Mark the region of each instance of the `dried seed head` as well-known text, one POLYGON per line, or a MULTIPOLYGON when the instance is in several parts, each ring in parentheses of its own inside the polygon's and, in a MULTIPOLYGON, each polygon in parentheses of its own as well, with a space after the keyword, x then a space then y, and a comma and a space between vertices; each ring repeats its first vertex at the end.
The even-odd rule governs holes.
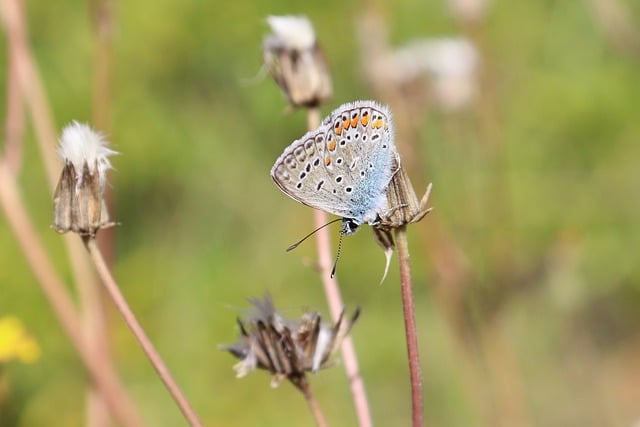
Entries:
POLYGON ((273 33, 267 36, 265 40, 265 49, 277 50, 275 49, 294 50, 301 51, 311 49, 316 42, 316 37, 311 22, 305 16, 268 16, 267 21, 273 33))
POLYGON ((404 168, 401 165, 399 156, 398 155, 394 168, 396 170, 386 190, 386 195, 385 199, 386 205, 384 214, 380 215, 379 222, 373 226, 374 239, 383 249, 385 253, 386 263, 381 283, 383 282, 387 275, 395 244, 391 230, 413 223, 417 223, 433 210, 427 207, 429 200, 432 185, 429 184, 424 195, 420 201, 418 201, 415 191, 404 168))
POLYGON ((269 16, 267 22, 273 31, 265 39, 263 43, 263 59, 267 69, 293 106, 315 106, 329 99, 332 95, 332 82, 323 52, 316 40, 312 25, 306 17, 300 16, 269 16))
POLYGON ((99 229, 106 228, 116 224, 109 221, 104 195, 104 191, 106 184, 106 173, 111 167, 108 157, 118 153, 107 147, 107 142, 102 135, 94 131, 88 126, 74 121, 71 125, 67 126, 63 131, 57 153, 64 160, 65 164, 54 195, 54 229, 61 234, 70 231, 87 236, 94 236, 99 229))
POLYGON ((489 5, 487 0, 447 0, 447 6, 454 16, 456 18, 463 22, 472 23, 478 22, 486 16, 487 10, 489 5))
POLYGON ((107 147, 108 143, 103 135, 93 130, 87 125, 75 121, 64 128, 59 143, 57 153, 63 161, 72 163, 76 171, 81 171, 86 163, 90 172, 93 176, 97 169, 101 187, 106 184, 106 173, 111 167, 108 157, 118 153, 112 150, 107 147))
MULTIPOLYGON (((385 191, 385 201, 384 214, 381 214, 378 223, 373 227, 381 230, 388 231, 408 224, 420 222, 432 209, 427 207, 432 186, 433 185, 429 184, 424 195, 420 201, 418 201, 415 191, 405 170, 401 165, 399 155, 396 160, 395 172, 385 191)), ((385 241, 385 237, 377 237, 380 245, 385 249, 389 246, 385 241)), ((393 246, 393 242, 391 238, 391 246, 393 246)))
POLYGON ((358 309, 349 321, 344 321, 342 314, 334 326, 324 323, 317 312, 304 313, 300 320, 287 319, 277 313, 270 296, 266 295, 263 299, 249 299, 256 309, 247 321, 237 320, 241 331, 241 340, 233 346, 222 346, 221 349, 228 351, 241 361, 233 367, 239 378, 258 368, 270 371, 274 377, 271 386, 276 386, 285 378, 290 380, 294 385, 299 386, 301 380, 307 372, 314 372, 330 366, 330 358, 359 315, 358 309))

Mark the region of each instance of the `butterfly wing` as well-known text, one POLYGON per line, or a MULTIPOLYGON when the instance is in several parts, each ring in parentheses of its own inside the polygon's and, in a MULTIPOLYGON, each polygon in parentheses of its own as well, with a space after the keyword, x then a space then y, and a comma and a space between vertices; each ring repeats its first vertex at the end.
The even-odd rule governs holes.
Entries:
POLYGON ((389 109, 372 101, 358 101, 353 103, 344 104, 333 112, 324 120, 319 128, 308 132, 301 138, 293 142, 276 161, 271 171, 272 179, 284 193, 301 203, 342 217, 353 218, 359 223, 374 221, 379 206, 384 202, 385 190, 393 174, 392 167, 397 153, 393 140, 393 130, 389 109))

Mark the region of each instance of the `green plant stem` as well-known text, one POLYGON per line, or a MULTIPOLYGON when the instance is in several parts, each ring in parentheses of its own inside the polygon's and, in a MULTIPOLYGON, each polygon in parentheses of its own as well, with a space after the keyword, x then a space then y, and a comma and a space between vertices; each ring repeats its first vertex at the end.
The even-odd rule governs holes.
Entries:
POLYGON ((418 337, 415 316, 414 300, 410 264, 410 259, 407 240, 406 225, 395 229, 395 237, 397 246, 400 269, 401 289, 408 356, 410 377, 412 402, 412 423, 413 427, 422 427, 424 422, 423 403, 422 377, 419 353, 418 337))
POLYGON ((149 359, 154 368, 185 417, 191 426, 196 427, 201 427, 202 424, 192 407, 172 376, 164 362, 146 334, 133 312, 130 308, 108 268, 94 238, 90 237, 83 237, 83 240, 100 277, 106 289, 123 318, 129 328, 149 359))

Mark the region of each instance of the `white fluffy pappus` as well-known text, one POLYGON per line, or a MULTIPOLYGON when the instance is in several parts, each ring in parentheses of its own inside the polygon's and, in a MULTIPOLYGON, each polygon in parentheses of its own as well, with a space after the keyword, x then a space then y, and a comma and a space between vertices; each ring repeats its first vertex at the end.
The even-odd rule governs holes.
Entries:
POLYGON ((101 183, 104 183, 106 176, 106 171, 112 167, 108 157, 117 154, 117 152, 108 148, 108 142, 103 135, 93 130, 87 125, 74 121, 63 129, 57 150, 57 154, 64 160, 72 163, 77 173, 81 174, 85 162, 87 163, 90 173, 95 173, 96 166, 101 183))
POLYGON ((289 15, 285 16, 271 16, 267 17, 267 22, 273 33, 268 35, 264 42, 264 47, 269 50, 272 49, 289 49, 304 50, 311 49, 315 43, 316 39, 312 24, 306 16, 298 16, 289 15))

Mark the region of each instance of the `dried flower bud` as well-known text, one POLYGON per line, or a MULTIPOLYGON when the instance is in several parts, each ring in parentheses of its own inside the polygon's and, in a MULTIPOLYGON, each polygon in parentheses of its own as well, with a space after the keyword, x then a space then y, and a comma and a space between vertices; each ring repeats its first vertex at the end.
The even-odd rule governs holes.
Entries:
MULTIPOLYGON (((423 81, 432 94, 435 105, 444 111, 453 112, 462 110, 474 101, 477 91, 477 77, 480 59, 480 55, 476 47, 469 40, 459 37, 444 37, 442 38, 428 38, 416 40, 396 49, 390 49, 381 43, 373 46, 365 46, 367 54, 363 59, 363 70, 372 83, 378 87, 410 87, 423 81)), ((361 44, 370 43, 370 38, 367 32, 361 36, 361 44)), ((424 97, 424 92, 419 90, 410 94, 417 97, 424 97)))
POLYGON ((425 193, 419 203, 414 189, 405 170, 400 164, 400 159, 398 155, 394 168, 396 170, 386 190, 386 213, 380 217, 379 223, 373 226, 374 237, 376 241, 385 251, 386 263, 385 270, 381 282, 385 280, 390 264, 391 258, 395 244, 391 230, 412 223, 420 222, 433 208, 427 208, 432 185, 428 185, 425 193))
POLYGON ((332 82, 326 61, 321 48, 316 40, 313 28, 309 20, 302 16, 269 16, 267 21, 272 31, 265 39, 263 43, 263 59, 267 69, 293 106, 302 106, 313 107, 329 99, 332 95, 332 82))
POLYGON ((405 170, 400 164, 400 159, 397 155, 394 169, 395 171, 386 189, 385 197, 386 207, 385 214, 380 215, 380 220, 374 227, 383 230, 389 230, 422 220, 432 209, 427 207, 431 189, 431 184, 428 185, 425 193, 420 201, 418 201, 415 191, 405 170))
POLYGON ((88 126, 74 121, 71 125, 64 128, 57 152, 65 164, 54 195, 54 229, 61 234, 70 231, 86 236, 94 236, 99 229, 106 228, 116 224, 109 221, 104 195, 104 190, 107 182, 106 173, 111 167, 108 157, 118 153, 106 147, 108 143, 101 134, 94 131, 88 126))
POLYGON ((266 370, 274 375, 272 386, 277 386, 285 377, 298 387, 307 372, 315 372, 330 365, 329 359, 360 314, 358 309, 348 322, 343 322, 343 312, 335 325, 331 326, 321 322, 321 317, 317 312, 305 313, 299 321, 287 319, 277 313, 270 296, 266 295, 263 300, 257 299, 249 300, 255 307, 255 312, 248 321, 237 320, 242 334, 241 340, 233 346, 221 346, 220 348, 229 352, 240 360, 234 367, 239 378, 258 368, 266 370))

